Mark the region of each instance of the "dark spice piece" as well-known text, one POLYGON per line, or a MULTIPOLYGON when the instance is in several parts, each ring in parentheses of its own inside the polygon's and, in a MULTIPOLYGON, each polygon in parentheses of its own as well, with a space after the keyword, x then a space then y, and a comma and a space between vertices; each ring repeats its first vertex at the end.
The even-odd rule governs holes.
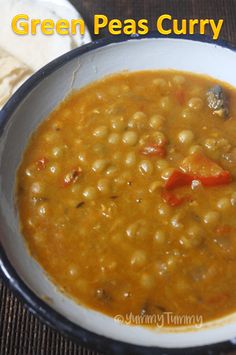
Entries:
POLYGON ((76 206, 76 208, 80 208, 84 205, 86 204, 84 203, 86 202, 83 201, 79 202, 76 206))

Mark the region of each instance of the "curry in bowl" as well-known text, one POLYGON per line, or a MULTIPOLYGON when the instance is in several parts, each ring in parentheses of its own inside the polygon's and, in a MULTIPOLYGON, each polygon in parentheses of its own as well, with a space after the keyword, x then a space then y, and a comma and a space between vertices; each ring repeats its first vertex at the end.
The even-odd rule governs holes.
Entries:
POLYGON ((174 71, 144 71, 131 73, 126 72, 104 78, 72 94, 42 123, 31 137, 18 170, 16 188, 18 210, 22 233, 25 238, 31 254, 42 266, 54 283, 67 294, 83 305, 111 316, 131 314, 137 315, 171 313, 178 315, 202 315, 204 323, 236 311, 236 189, 236 89, 209 77, 174 71))

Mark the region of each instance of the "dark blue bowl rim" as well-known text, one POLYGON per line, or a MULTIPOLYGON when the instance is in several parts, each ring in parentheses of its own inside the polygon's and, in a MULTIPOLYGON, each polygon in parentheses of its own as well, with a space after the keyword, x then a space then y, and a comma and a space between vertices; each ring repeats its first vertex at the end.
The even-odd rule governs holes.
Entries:
MULTIPOLYGON (((30 311, 48 325, 59 331, 81 345, 81 344, 103 353, 126 354, 138 354, 142 355, 161 354, 217 354, 222 351, 236 350, 236 346, 234 341, 230 341, 202 346, 180 349, 153 347, 135 345, 119 341, 96 334, 77 325, 66 318, 53 309, 36 295, 24 282, 17 273, 11 264, 2 245, 0 243, 0 272, 5 282, 22 301, 30 311)), ((183 39, 208 43, 227 48, 236 52, 236 46, 223 40, 214 41, 210 37, 203 35, 196 35, 192 36, 188 35, 181 36, 171 35, 167 37, 160 35, 155 32, 152 32, 147 35, 143 36, 136 35, 132 36, 116 36, 100 39, 73 50, 61 56, 48 64, 33 75, 22 85, 6 104, 0 112, 0 139, 4 128, 13 113, 23 99, 27 96, 29 92, 48 76, 65 64, 73 59, 91 51, 110 44, 119 43, 131 40, 141 40, 147 38, 151 39, 166 38, 183 39)))

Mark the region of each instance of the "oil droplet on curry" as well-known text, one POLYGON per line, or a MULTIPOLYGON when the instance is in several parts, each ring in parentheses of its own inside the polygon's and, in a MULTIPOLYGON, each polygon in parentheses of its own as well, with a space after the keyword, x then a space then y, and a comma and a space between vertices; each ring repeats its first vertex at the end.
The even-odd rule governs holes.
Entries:
POLYGON ((201 315, 205 322, 236 311, 236 89, 208 77, 175 71, 144 71, 146 72, 123 73, 105 78, 71 94, 37 129, 30 139, 17 173, 17 202, 22 233, 26 239, 30 252, 60 289, 83 305, 111 316, 131 314, 138 315, 171 312, 176 315, 201 315))

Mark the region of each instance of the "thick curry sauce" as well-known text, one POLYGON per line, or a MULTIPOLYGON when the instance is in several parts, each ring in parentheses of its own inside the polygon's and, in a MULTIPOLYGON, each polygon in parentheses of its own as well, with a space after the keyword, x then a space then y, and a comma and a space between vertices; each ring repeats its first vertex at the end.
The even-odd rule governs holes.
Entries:
POLYGON ((112 316, 119 314, 160 314, 166 311, 178 315, 202 315, 204 322, 236 311, 236 97, 236 90, 211 78, 176 71, 145 71, 147 72, 124 73, 105 78, 72 94, 40 125, 31 138, 25 152, 17 174, 17 200, 21 228, 31 254, 42 266, 50 277, 62 290, 82 304, 112 316))

